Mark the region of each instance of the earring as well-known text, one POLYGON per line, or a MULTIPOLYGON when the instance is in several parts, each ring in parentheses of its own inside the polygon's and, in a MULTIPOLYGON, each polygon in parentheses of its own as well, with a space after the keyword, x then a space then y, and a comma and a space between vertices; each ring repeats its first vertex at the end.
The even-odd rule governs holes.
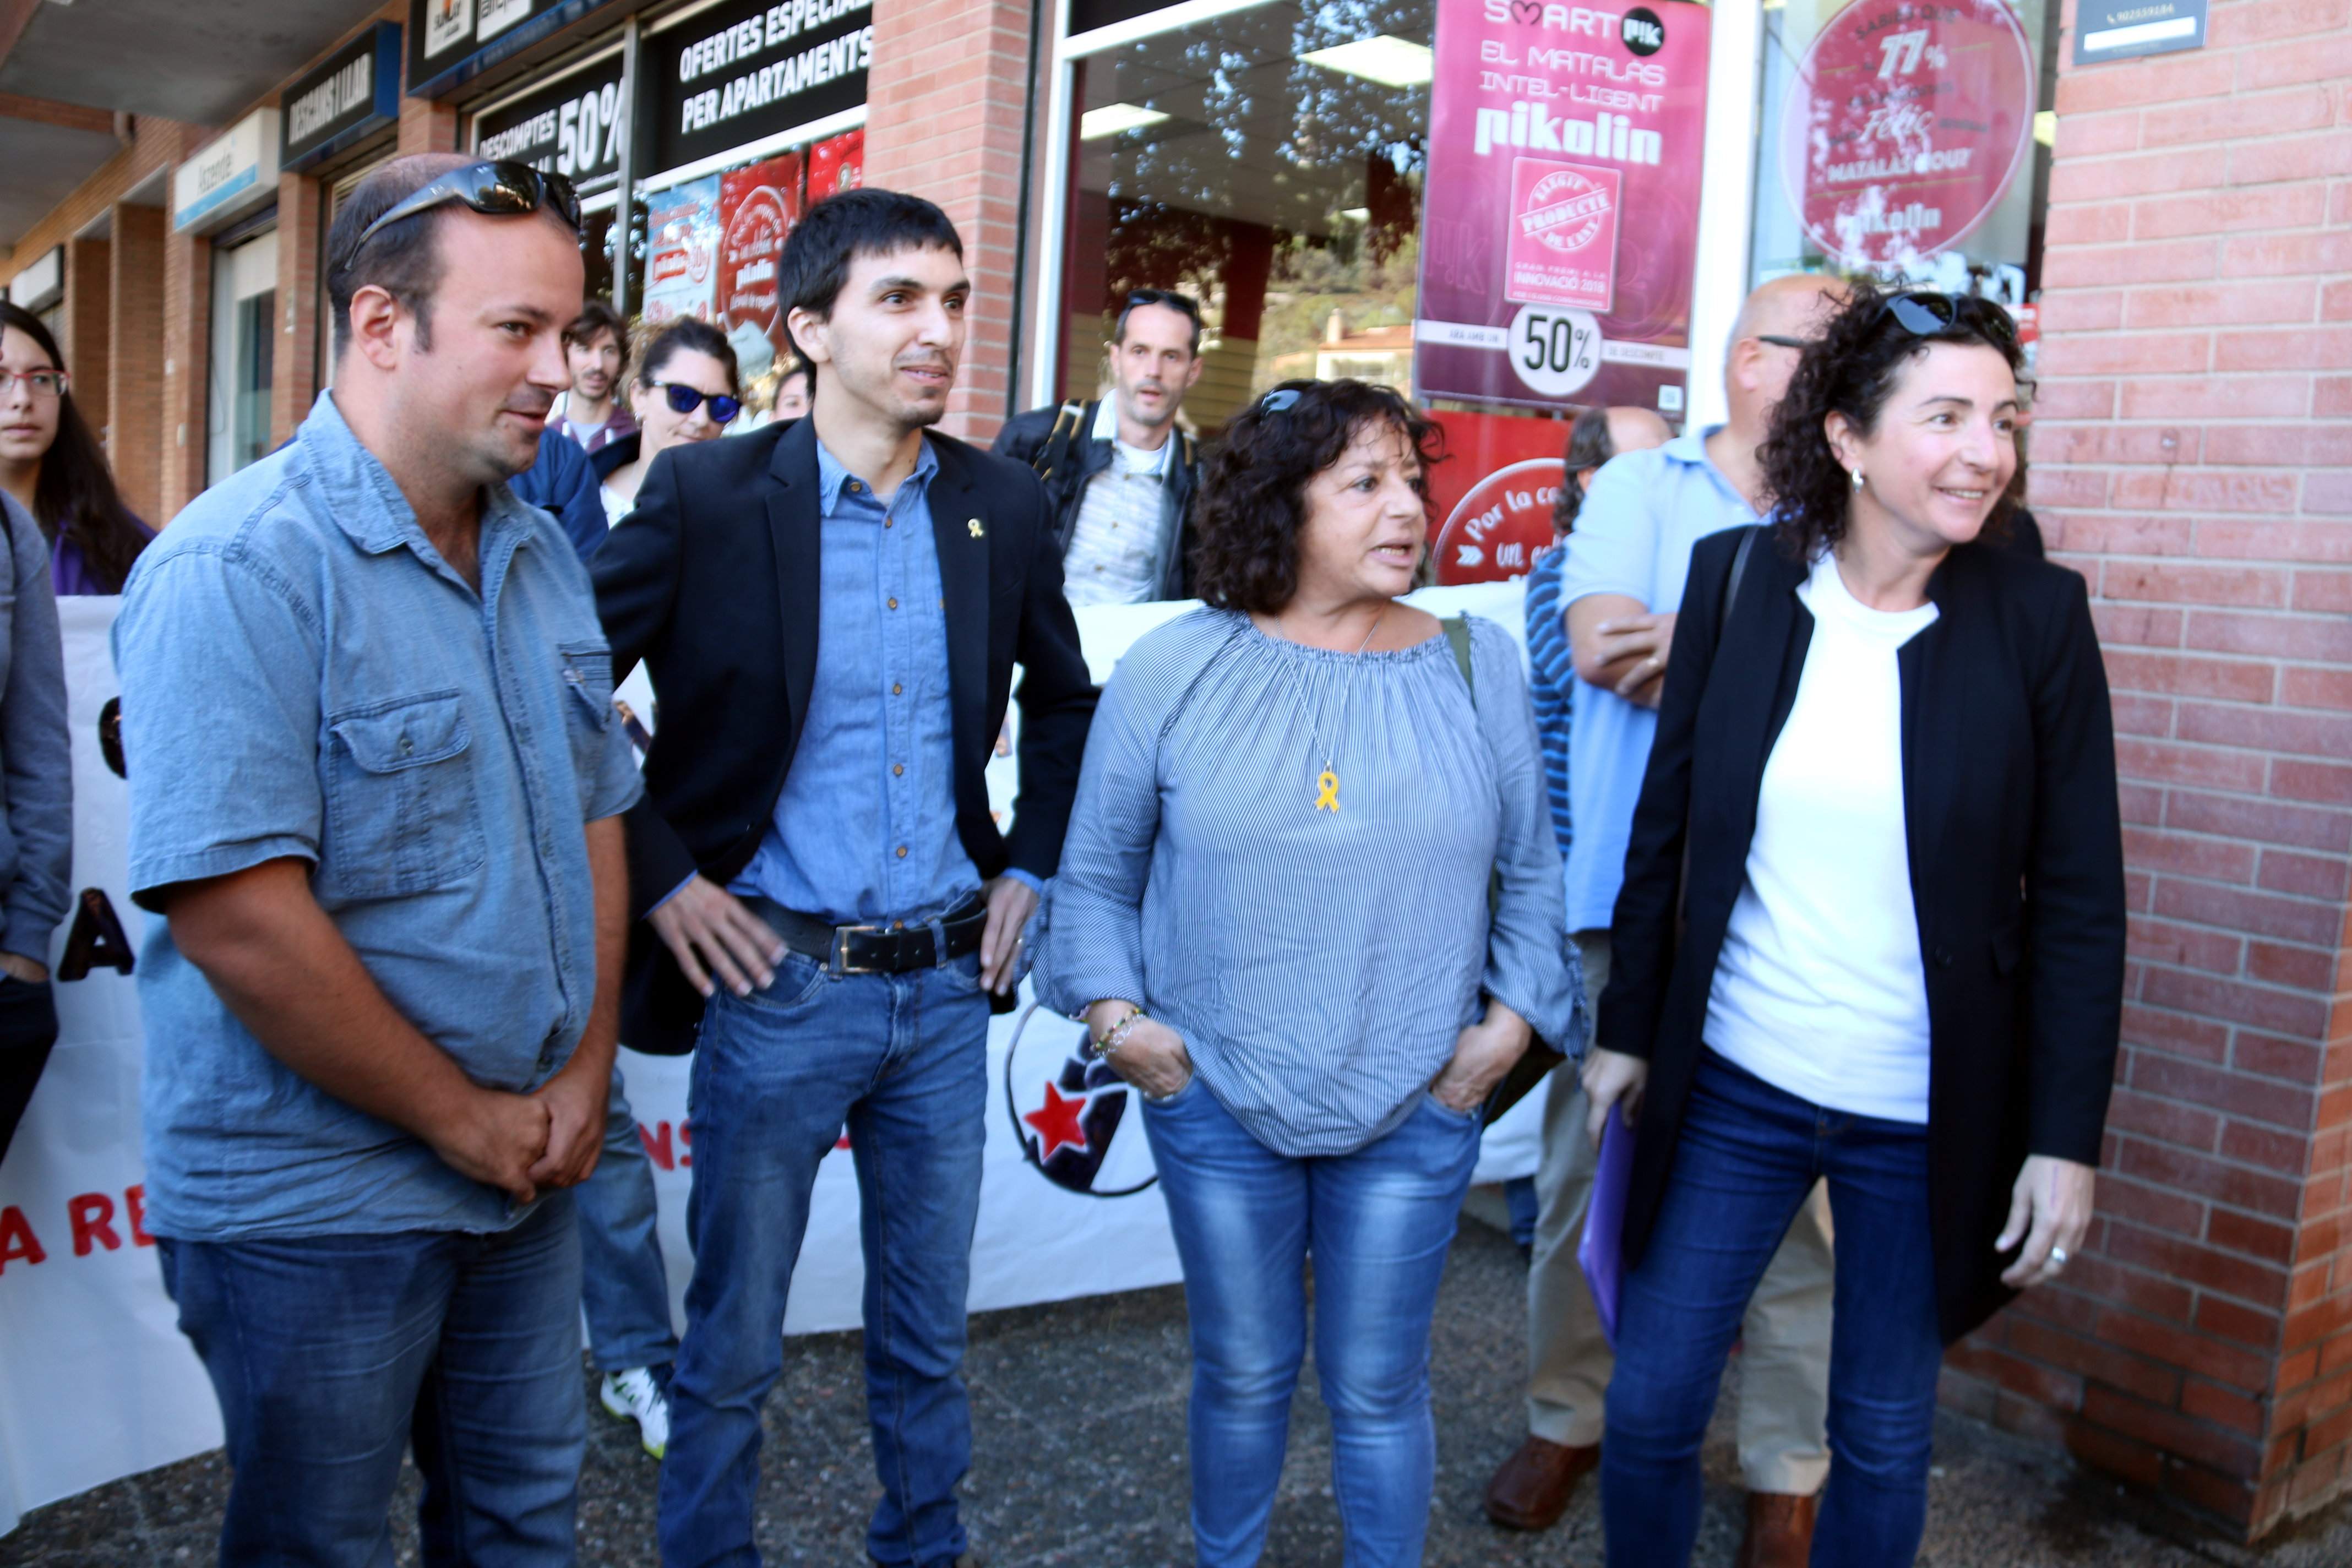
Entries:
POLYGON ((1851 471, 1852 488, 1857 493, 1864 489, 1865 482, 1864 476, 1862 470, 1858 467, 1851 471))

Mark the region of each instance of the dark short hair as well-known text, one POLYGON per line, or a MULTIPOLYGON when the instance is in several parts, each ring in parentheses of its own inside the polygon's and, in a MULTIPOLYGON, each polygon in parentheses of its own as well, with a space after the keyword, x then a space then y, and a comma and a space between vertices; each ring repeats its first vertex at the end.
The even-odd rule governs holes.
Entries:
POLYGON ((1570 534, 1584 499, 1584 488, 1576 482, 1579 473, 1598 469, 1615 454, 1609 428, 1609 409, 1601 405, 1580 410, 1571 426, 1564 454, 1563 481, 1554 508, 1552 520, 1556 539, 1570 534))
POLYGON ((681 352, 701 353, 719 361, 726 369, 730 393, 740 395, 740 387, 737 353, 730 342, 715 326, 694 316, 682 316, 664 324, 647 339, 639 357, 641 366, 637 378, 641 385, 651 388, 655 378, 676 354, 681 352))
POLYGON ((803 309, 820 319, 828 319, 855 259, 910 249, 940 248, 963 258, 961 238, 952 223, 937 205, 910 194, 868 186, 839 193, 814 204, 790 234, 778 262, 778 303, 780 313, 788 320, 791 311, 803 309))
POLYGON ((1129 320, 1138 309, 1156 306, 1174 310, 1187 318, 1191 323, 1190 353, 1198 357, 1202 331, 1202 322, 1199 303, 1191 296, 1177 290, 1153 288, 1139 288, 1129 291, 1119 310, 1111 340, 1114 344, 1123 344, 1129 320))
POLYGON ((629 337, 627 321, 608 301, 601 298, 591 298, 585 300, 580 314, 562 329, 562 341, 567 348, 591 344, 600 333, 610 332, 622 352, 622 368, 626 369, 629 337))
POLYGON ((1391 388, 1351 378, 1327 382, 1286 380, 1226 425, 1223 440, 1204 476, 1195 525, 1194 579, 1197 595, 1213 605, 1269 615, 1279 613, 1297 590, 1298 534, 1306 518, 1306 489, 1315 476, 1334 466, 1366 426, 1382 426, 1399 434, 1420 460, 1413 486, 1426 498, 1427 470, 1443 457, 1438 426, 1391 388))
MULTIPOLYGON (((1826 437, 1827 415, 1839 412, 1864 437, 1873 432, 1905 364, 1942 342, 1989 347, 2000 354, 2015 374, 2022 371, 2022 349, 1997 303, 1963 297, 1952 300, 1951 319, 1931 332, 1917 333, 1895 318, 1887 306, 1894 294, 1859 279, 1821 332, 1803 352, 1787 391, 1773 411, 1769 435, 1759 449, 1763 488, 1775 509, 1775 536, 1790 555, 1806 560, 1845 535, 1853 484, 1826 437)), ((1984 534, 1993 542, 2003 538, 2026 487, 2021 449, 2016 470, 1987 521, 1984 534)))

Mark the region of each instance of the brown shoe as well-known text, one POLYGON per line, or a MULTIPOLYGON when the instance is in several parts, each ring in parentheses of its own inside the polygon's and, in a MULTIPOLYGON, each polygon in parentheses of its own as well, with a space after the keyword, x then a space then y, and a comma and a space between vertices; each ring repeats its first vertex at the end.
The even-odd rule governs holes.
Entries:
POLYGON ((1748 1494, 1747 1529, 1737 1568, 1808 1568, 1817 1502, 1816 1497, 1758 1492, 1748 1494))
POLYGON ((1484 1497, 1485 1510, 1495 1523, 1516 1530, 1540 1531, 1554 1525, 1565 1512, 1580 1479, 1598 1466, 1599 1446, 1567 1447, 1530 1436, 1494 1475, 1484 1497))

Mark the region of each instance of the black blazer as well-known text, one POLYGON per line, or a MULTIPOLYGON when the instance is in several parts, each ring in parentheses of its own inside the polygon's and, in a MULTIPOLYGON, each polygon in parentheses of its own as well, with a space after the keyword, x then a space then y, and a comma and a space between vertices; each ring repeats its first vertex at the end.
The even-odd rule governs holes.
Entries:
MULTIPOLYGON (((1994 1250, 2021 1162, 2029 1152, 2097 1164, 2119 1034, 2126 924, 2118 801, 2109 696, 2082 577, 2017 550, 1974 543, 1953 550, 1927 586, 1940 616, 1899 651, 1906 826, 1930 1021, 1930 1205, 1940 1323, 1948 1343, 2010 1300, 1994 1250)), ((1629 1268, 1644 1247, 1670 1171, 1727 924, 1744 883, 1763 766, 1793 702, 1814 623, 1794 593, 1807 573, 1764 534, 1753 549, 1727 623, 1718 616, 1741 528, 1713 534, 1696 546, 1612 926, 1612 979, 1598 1008, 1598 1044, 1650 1060, 1622 1236, 1629 1268)))
MULTIPOLYGON (((630 513, 589 563, 617 679, 645 659, 658 692, 659 718, 645 766, 646 797, 626 817, 632 916, 640 915, 696 871, 724 886, 750 862, 768 826, 808 710, 817 659, 820 530, 817 447, 813 424, 802 419, 741 437, 670 448, 655 459, 630 513)), ((1044 879, 1055 872, 1096 698, 1067 602, 1043 489, 1029 469, 930 433, 939 466, 928 493, 946 606, 958 837, 983 878, 1016 867, 1044 879), (1000 834, 990 811, 983 770, 1002 729, 1014 663, 1023 666, 1019 807, 1009 835, 1000 834)), ((636 1050, 675 1054, 691 1048, 702 1005, 647 923, 635 921, 624 992, 623 1037, 636 1050)))

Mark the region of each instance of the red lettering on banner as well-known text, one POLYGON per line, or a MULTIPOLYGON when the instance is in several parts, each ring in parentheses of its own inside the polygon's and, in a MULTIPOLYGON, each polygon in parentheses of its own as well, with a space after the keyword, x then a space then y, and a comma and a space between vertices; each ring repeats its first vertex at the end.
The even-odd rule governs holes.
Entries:
POLYGON ((665 1120, 650 1129, 642 1123, 638 1124, 637 1131, 648 1158, 656 1168, 665 1171, 672 1170, 675 1166, 671 1125, 665 1120))
POLYGON ((134 1247, 153 1247, 156 1239, 145 1230, 143 1223, 144 1210, 144 1191, 142 1184, 128 1187, 125 1192, 126 1215, 134 1247))
POLYGON ((678 1123, 677 1137, 681 1151, 677 1157, 677 1163, 682 1168, 691 1167, 692 1162, 690 1155, 683 1151, 690 1149, 692 1140, 690 1119, 678 1123))
POLYGON ((14 1205, 0 1209, 0 1274, 4 1274, 7 1264, 12 1261, 20 1261, 29 1265, 37 1265, 45 1261, 47 1254, 21 1209, 14 1205))
POLYGON ((110 1251, 118 1250, 122 1243, 113 1223, 114 1202, 103 1193, 89 1193, 72 1196, 68 1205, 73 1254, 77 1257, 88 1257, 96 1244, 110 1251))

